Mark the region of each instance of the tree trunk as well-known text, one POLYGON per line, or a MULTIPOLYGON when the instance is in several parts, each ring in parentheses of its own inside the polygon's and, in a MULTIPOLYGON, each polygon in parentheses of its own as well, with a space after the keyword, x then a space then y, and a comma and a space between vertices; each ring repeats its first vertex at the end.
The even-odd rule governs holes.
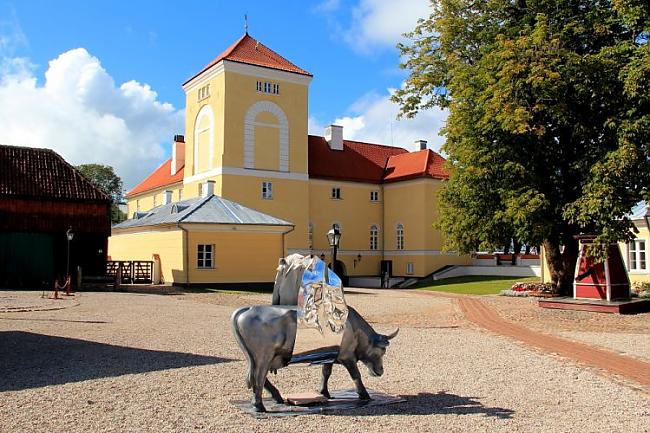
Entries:
POLYGON ((517 256, 519 255, 521 248, 521 244, 518 240, 514 239, 513 240, 513 251, 511 261, 511 265, 515 266, 517 262, 517 256))
POLYGON ((560 253, 560 246, 559 242, 551 240, 545 240, 542 245, 546 255, 546 259, 549 269, 554 292, 564 296, 572 296, 573 290, 573 283, 575 270, 575 266, 578 255, 578 241, 570 237, 566 237, 564 244, 564 250, 560 253))

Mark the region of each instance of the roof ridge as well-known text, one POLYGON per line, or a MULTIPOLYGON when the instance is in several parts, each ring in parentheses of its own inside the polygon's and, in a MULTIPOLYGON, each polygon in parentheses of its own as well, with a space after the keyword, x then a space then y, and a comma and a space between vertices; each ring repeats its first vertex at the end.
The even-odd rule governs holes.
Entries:
POLYGON ((46 149, 53 153, 56 157, 66 165, 71 168, 76 176, 81 179, 81 181, 87 184, 96 190, 107 199, 112 202, 113 198, 111 197, 103 191, 96 185, 82 174, 76 167, 69 163, 60 155, 55 151, 51 149, 46 149))
POLYGON ((183 221, 191 215, 200 208, 208 201, 213 197, 215 196, 213 195, 211 196, 201 197, 197 205, 186 214, 179 219, 178 222, 179 223, 183 221))
MULTIPOLYGON (((409 152, 406 148, 398 146, 394 146, 385 144, 377 143, 373 143, 355 140, 345 139, 344 138, 343 142, 350 142, 354 143, 374 146, 386 148, 391 148, 403 150, 406 152, 409 152)), ((308 136, 325 139, 324 138, 324 136, 316 135, 312 134, 308 134, 308 136)))

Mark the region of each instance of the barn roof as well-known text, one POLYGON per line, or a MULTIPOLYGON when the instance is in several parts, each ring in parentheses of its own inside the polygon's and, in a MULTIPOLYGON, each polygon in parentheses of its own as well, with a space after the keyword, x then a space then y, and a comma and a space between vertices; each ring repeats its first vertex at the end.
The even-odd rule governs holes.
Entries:
POLYGON ((74 167, 67 162, 58 154, 50 149, 24 147, 5 145, 0 145, 0 196, 47 199, 90 200, 97 201, 110 201, 110 198, 85 177, 74 167))

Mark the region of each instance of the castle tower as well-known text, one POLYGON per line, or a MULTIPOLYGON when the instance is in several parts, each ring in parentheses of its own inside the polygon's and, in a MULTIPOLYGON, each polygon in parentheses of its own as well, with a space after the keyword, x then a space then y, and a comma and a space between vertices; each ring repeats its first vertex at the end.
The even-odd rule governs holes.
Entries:
POLYGON ((305 249, 307 245, 308 205, 309 201, 307 125, 308 121, 308 86, 313 76, 246 34, 183 85, 186 96, 186 135, 184 189, 187 197, 200 195, 201 185, 208 180, 215 181, 215 194, 268 214, 293 222, 296 228, 287 238, 285 249, 305 249))

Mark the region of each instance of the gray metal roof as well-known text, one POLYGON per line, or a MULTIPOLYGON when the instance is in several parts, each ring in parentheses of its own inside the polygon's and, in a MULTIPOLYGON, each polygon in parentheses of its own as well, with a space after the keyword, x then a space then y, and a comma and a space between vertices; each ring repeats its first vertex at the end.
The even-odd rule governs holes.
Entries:
POLYGON ((147 212, 137 213, 135 218, 127 220, 112 227, 118 229, 167 224, 183 223, 212 224, 273 225, 278 226, 294 226, 290 222, 268 215, 215 195, 207 197, 194 198, 156 207, 147 212))
POLYGON ((643 220, 645 216, 648 211, 647 204, 645 201, 641 201, 634 206, 628 216, 631 220, 643 220))

